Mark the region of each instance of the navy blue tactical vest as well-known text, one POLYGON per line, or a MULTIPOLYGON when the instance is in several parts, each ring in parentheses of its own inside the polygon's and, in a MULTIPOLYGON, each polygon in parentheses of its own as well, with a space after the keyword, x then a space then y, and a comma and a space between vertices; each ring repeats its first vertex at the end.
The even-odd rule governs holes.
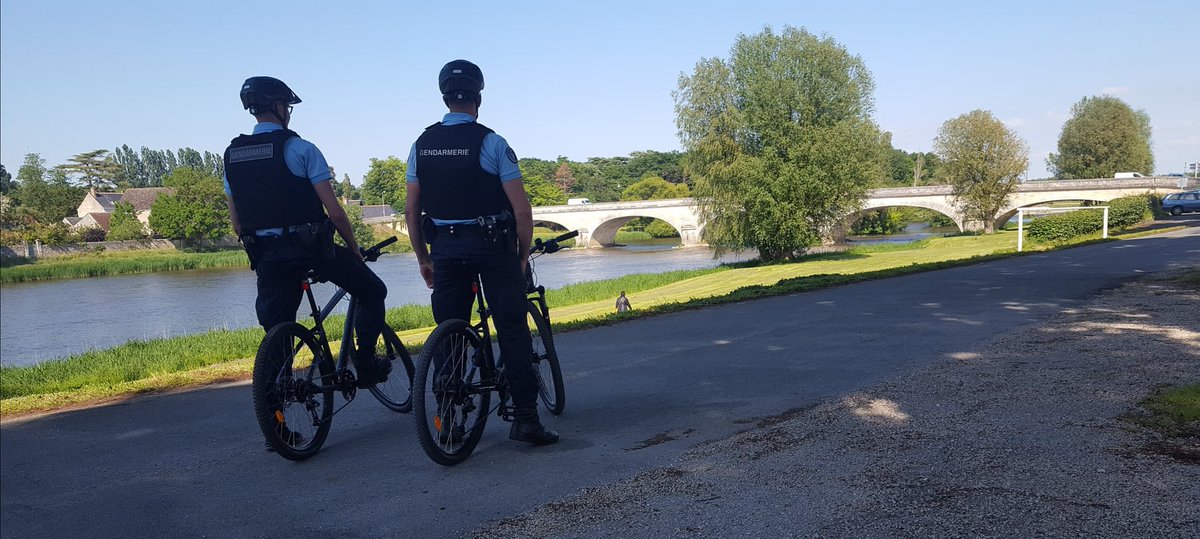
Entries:
POLYGON ((327 220, 324 209, 309 179, 293 174, 285 164, 284 150, 285 141, 300 136, 291 130, 282 129, 253 135, 242 135, 234 139, 224 154, 225 171, 243 234, 257 229, 283 227, 327 220))
POLYGON ((511 205, 503 189, 498 175, 489 173, 482 168, 480 158, 484 138, 493 131, 475 121, 448 126, 438 123, 428 127, 416 142, 417 173, 420 187, 420 205, 430 217, 447 220, 462 220, 498 214, 505 210, 512 211, 511 205))

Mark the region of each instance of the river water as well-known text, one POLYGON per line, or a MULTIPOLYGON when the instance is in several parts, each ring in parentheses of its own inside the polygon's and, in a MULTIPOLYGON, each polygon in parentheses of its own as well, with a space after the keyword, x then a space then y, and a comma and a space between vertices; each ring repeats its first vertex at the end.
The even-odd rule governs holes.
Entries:
MULTIPOLYGON (((89 349, 113 347, 129 341, 180 336, 216 329, 234 329, 255 326, 254 302, 256 294, 254 273, 245 267, 168 272, 45 282, 6 284, 0 287, 0 364, 7 366, 27 365, 80 353, 89 349)), ((720 263, 750 259, 754 253, 731 254, 715 261, 711 250, 704 248, 679 248, 677 239, 639 241, 627 246, 596 249, 569 249, 539 258, 535 264, 539 283, 551 289, 574 283, 612 278, 626 275, 712 267, 720 263)), ((382 257, 370 266, 388 285, 387 307, 410 304, 429 305, 429 292, 419 275, 413 254, 395 254, 382 257)), ((901 233, 885 236, 849 236, 848 245, 884 242, 910 242, 958 229, 934 229, 923 223, 914 223, 901 233)), ((317 301, 323 305, 335 288, 330 283, 316 286, 317 301)), ((306 302, 300 306, 301 319, 310 312, 306 302)))
MULTIPOLYGON (((97 348, 113 347, 128 341, 187 335, 220 328, 234 329, 254 326, 255 276, 248 268, 181 271, 33 283, 4 284, 0 289, 0 363, 6 366, 28 365, 97 348)), ((569 284, 635 274, 710 267, 751 257, 750 253, 713 260, 712 252, 704 248, 672 248, 670 239, 666 244, 651 242, 640 245, 614 248, 566 250, 539 258, 535 264, 540 284, 552 289, 569 284)), ((429 303, 429 291, 420 278, 413 254, 384 255, 371 266, 388 286, 387 306, 429 303)), ((316 286, 318 302, 323 303, 333 291, 333 284, 316 286)), ((301 314, 306 316, 309 308, 302 303, 301 314)))

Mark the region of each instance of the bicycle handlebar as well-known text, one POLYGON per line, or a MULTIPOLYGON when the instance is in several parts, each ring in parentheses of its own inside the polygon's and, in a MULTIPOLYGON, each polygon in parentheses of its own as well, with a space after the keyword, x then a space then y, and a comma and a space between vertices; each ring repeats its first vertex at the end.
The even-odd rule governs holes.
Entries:
POLYGON ((530 255, 540 252, 548 254, 556 252, 561 248, 559 243, 579 236, 578 230, 573 230, 552 239, 543 242, 541 239, 536 239, 530 250, 530 255))
POLYGON ((392 236, 367 249, 363 250, 360 246, 360 251, 365 261, 376 261, 381 254, 382 249, 395 242, 399 239, 395 236, 392 236))

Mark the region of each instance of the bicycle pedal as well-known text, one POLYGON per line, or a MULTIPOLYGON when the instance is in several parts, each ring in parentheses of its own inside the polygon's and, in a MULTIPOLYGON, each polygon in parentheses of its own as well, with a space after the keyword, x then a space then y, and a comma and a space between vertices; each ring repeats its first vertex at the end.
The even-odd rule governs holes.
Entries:
POLYGON ((336 385, 341 392, 345 400, 350 401, 354 399, 358 388, 356 378, 353 372, 347 369, 343 369, 338 373, 336 385))
POLYGON ((503 421, 508 422, 514 422, 516 418, 515 413, 515 408, 511 406, 503 405, 497 409, 497 414, 503 421))

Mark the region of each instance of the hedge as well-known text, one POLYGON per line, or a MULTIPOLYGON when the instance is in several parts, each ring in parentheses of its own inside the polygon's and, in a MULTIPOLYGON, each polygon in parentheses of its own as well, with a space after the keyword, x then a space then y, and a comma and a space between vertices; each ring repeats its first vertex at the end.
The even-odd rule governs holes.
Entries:
MULTIPOLYGON (((1098 208, 1081 210, 1039 218, 1028 224, 1026 228, 1029 237, 1035 240, 1049 242, 1061 242, 1083 235, 1097 232, 1103 228, 1103 209, 1098 208)), ((1151 195, 1139 195, 1115 199, 1109 202, 1109 229, 1114 230, 1126 228, 1153 217, 1154 199, 1151 195)))

